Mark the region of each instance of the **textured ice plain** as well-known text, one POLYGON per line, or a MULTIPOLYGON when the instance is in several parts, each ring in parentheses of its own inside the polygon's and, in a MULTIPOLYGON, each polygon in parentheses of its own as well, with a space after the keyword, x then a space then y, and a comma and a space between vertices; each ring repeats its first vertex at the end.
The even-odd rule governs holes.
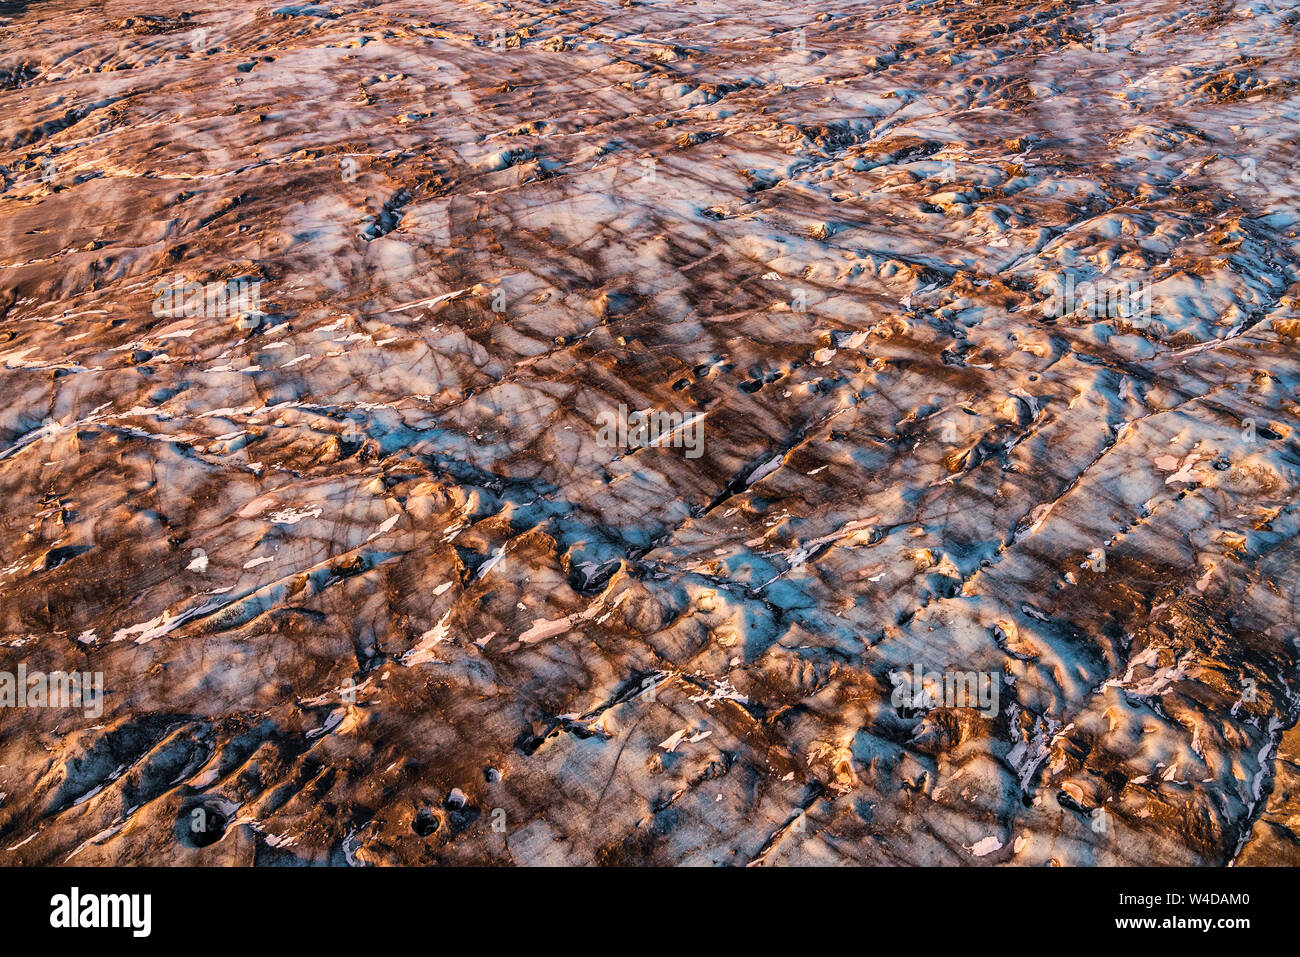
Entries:
POLYGON ((678 2, 191 4, 50 1, 0 6, 0 669, 103 671, 105 711, 0 708, 0 863, 1293 864, 1300 860, 1297 443, 1300 268, 1300 14, 1290 2, 678 2), (703 454, 600 446, 596 422, 619 406, 705 415, 703 454), (1000 709, 899 710, 890 675, 914 670, 997 675, 1000 709), (260 281, 261 316, 155 315, 155 283, 178 274, 187 282, 260 281), (1044 308, 1054 276, 1146 287, 1149 322, 1044 308))

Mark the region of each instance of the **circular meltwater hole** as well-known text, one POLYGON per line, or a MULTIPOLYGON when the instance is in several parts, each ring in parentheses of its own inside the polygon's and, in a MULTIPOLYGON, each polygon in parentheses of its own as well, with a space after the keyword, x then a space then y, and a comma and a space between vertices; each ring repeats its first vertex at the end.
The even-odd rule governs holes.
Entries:
POLYGON ((177 820, 176 829, 181 843, 190 848, 202 848, 216 844, 222 839, 238 808, 238 804, 219 797, 209 797, 190 802, 183 806, 177 820))

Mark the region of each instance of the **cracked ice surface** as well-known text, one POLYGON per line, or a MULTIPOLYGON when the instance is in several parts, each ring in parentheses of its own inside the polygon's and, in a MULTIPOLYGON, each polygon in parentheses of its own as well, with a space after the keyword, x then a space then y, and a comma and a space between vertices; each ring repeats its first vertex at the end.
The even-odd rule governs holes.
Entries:
POLYGON ((199 4, 6 3, 0 31, 0 670, 103 672, 102 715, 81 708, 0 708, 0 862, 97 863, 1297 863, 1300 832, 1297 510, 1300 14, 1291 3, 668 2, 199 4), (672 413, 703 432, 699 456, 673 442, 608 445, 598 423, 621 408, 672 413), (997 699, 898 706, 913 673, 984 675, 997 699), (1140 292, 1146 312, 1048 306, 1064 279, 1140 292), (157 309, 161 287, 220 289, 231 279, 257 295, 253 307, 157 309))

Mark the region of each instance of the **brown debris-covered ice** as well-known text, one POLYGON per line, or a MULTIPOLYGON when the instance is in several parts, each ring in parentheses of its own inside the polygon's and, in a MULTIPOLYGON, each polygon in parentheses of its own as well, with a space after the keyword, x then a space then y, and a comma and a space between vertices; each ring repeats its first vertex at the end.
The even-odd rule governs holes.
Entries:
POLYGON ((273 4, 32 1, 0 8, 0 863, 1294 864, 1300 861, 1300 513, 1300 241, 1300 10, 1284 2, 654 2, 639 0, 273 4), (52 675, 83 675, 81 701, 56 704, 52 675))

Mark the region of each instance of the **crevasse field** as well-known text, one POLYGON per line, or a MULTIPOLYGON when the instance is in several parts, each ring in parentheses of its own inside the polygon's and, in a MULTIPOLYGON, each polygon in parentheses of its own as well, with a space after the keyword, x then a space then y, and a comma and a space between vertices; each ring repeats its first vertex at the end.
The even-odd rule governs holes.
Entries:
POLYGON ((273 3, 33 2, 0 6, 0 864, 1294 864, 1300 862, 1300 513, 1300 240, 1300 10, 1294 2, 560 0, 273 3))

